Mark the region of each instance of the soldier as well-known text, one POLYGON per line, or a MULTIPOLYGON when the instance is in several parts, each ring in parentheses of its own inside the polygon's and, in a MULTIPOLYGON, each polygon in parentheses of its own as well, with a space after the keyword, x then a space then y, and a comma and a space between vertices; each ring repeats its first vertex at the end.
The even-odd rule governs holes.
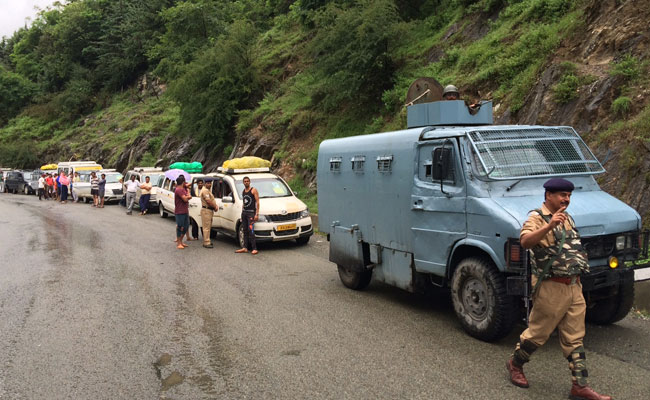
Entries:
POLYGON ((546 342, 552 332, 557 328, 563 354, 568 360, 572 376, 572 386, 569 398, 580 400, 611 400, 611 397, 598 394, 587 385, 587 373, 584 346, 586 302, 583 296, 580 274, 588 271, 587 256, 582 247, 573 219, 566 212, 574 186, 570 181, 558 177, 545 182, 545 200, 541 208, 531 212, 521 231, 520 240, 522 247, 531 249, 531 259, 533 294, 533 307, 530 314, 528 328, 522 333, 513 353, 506 365, 512 383, 517 386, 527 388, 529 384, 523 372, 523 365, 528 362, 532 353, 546 342))
POLYGON ((458 100, 460 99, 460 95, 457 87, 453 85, 448 85, 444 88, 442 96, 444 100, 458 100))
POLYGON ((206 177, 203 188, 200 191, 199 195, 201 199, 202 207, 200 215, 201 216, 203 235, 203 247, 208 248, 214 248, 210 240, 210 234, 212 225, 212 221, 214 213, 217 209, 217 205, 214 196, 211 191, 212 179, 206 177))

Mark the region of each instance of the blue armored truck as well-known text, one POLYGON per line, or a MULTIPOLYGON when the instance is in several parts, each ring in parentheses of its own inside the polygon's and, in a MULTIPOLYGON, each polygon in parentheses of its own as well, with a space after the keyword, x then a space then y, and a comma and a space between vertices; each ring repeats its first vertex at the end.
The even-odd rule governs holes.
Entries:
POLYGON ((320 230, 327 234, 330 247, 329 260, 336 264, 342 284, 352 289, 364 289, 372 278, 411 292, 424 292, 437 288, 450 289, 454 308, 462 326, 470 335, 485 341, 494 341, 508 334, 519 319, 525 318, 531 291, 528 252, 519 245, 519 232, 530 211, 541 207, 544 197, 543 183, 551 177, 564 177, 576 185, 568 211, 573 217, 589 257, 590 273, 581 279, 588 307, 587 319, 593 323, 608 324, 623 319, 633 305, 635 275, 646 276, 650 268, 632 262, 648 256, 648 234, 641 232, 641 218, 634 209, 601 190, 594 177, 604 172, 604 168, 573 128, 565 126, 492 126, 492 104, 486 101, 478 110, 470 110, 463 101, 439 101, 408 106, 406 130, 322 141, 319 149, 317 175, 320 230))

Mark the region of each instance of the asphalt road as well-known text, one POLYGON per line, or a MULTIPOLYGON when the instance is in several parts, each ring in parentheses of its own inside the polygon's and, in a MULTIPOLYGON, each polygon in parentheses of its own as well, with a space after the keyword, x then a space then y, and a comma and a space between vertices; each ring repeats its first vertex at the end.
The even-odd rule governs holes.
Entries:
MULTIPOLYGON (((219 235, 214 249, 203 249, 197 241, 181 252, 174 248, 174 221, 156 216, 127 216, 119 205, 98 210, 82 204, 57 204, 30 196, 0 194, 0 399, 500 399, 566 399, 570 385, 569 372, 555 336, 537 352, 525 369, 532 386, 524 390, 510 385, 504 366, 522 326, 499 343, 483 343, 464 334, 456 320, 446 293, 421 297, 375 282, 363 293, 343 288, 334 266, 327 261, 327 243, 319 236, 302 248, 290 243, 262 247, 259 255, 235 255, 235 241, 219 235)), ((593 387, 618 399, 648 399, 650 395, 650 321, 630 317, 608 328, 588 325, 586 343, 588 365, 593 387)))

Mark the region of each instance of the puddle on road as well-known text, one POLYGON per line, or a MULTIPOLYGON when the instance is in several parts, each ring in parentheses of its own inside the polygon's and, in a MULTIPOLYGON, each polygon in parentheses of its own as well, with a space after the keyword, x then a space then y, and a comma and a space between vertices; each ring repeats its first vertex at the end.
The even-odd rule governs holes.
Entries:
POLYGON ((154 369, 155 367, 157 377, 161 380, 161 367, 169 365, 171 363, 172 357, 171 355, 167 353, 163 353, 159 358, 158 360, 153 363, 154 369))
POLYGON ((166 391, 172 387, 179 384, 183 383, 185 377, 178 372, 179 371, 174 371, 166 378, 162 380, 162 391, 166 391))

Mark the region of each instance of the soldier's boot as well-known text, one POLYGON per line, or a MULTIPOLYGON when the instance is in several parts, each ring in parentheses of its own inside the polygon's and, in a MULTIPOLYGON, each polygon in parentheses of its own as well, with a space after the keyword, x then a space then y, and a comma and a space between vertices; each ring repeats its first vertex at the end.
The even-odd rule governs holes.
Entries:
POLYGON ((596 392, 588 386, 580 386, 577 382, 573 382, 573 383, 569 399, 574 400, 612 400, 612 397, 607 395, 602 395, 596 392))
POLYGON ((587 382, 588 374, 586 366, 586 358, 583 346, 581 346, 573 351, 567 358, 569 362, 569 368, 572 374, 572 386, 569 399, 576 400, 612 400, 610 396, 599 394, 589 387, 587 382))
POLYGON ((523 365, 529 361, 532 353, 537 349, 537 345, 529 341, 525 341, 522 343, 518 342, 514 352, 510 359, 507 361, 506 366, 510 376, 510 381, 516 386, 524 388, 529 388, 529 383, 523 372, 523 365))

